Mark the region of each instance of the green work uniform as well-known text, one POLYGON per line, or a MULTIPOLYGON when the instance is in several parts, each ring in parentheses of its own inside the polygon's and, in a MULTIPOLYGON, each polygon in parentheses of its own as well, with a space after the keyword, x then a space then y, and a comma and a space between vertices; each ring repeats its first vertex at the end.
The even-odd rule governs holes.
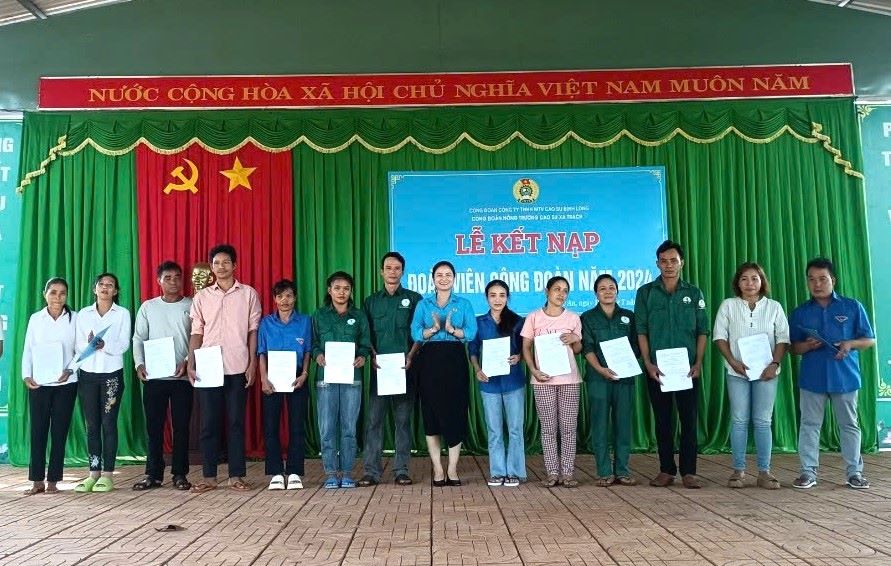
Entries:
MULTIPOLYGON (((613 381, 608 380, 598 373, 591 364, 586 363, 585 384, 589 402, 589 419, 591 428, 592 448, 599 477, 630 477, 628 466, 631 447, 631 432, 635 383, 633 378, 625 378, 613 381), (610 420, 612 424, 614 441, 614 460, 610 461, 609 448, 609 434, 610 420)), ((608 368, 599 343, 627 336, 635 355, 639 355, 634 312, 617 306, 609 318, 599 304, 581 315, 582 328, 583 356, 593 352, 601 366, 608 368)))
MULTIPOLYGON (((413 291, 406 289, 400 285, 391 296, 385 288, 368 296, 363 303, 363 309, 368 319, 370 330, 370 339, 374 352, 378 354, 404 353, 408 354, 413 344, 411 333, 411 323, 416 305, 422 299, 421 295, 413 291)), ((370 384, 372 391, 376 391, 376 372, 371 370, 371 380, 370 384)), ((410 378, 407 384, 408 392, 414 389, 410 378)))
POLYGON ((656 351, 671 348, 687 348, 690 365, 695 364, 698 336, 710 334, 709 322, 706 312, 706 303, 700 289, 680 279, 673 294, 668 293, 660 276, 653 281, 642 286, 637 293, 635 303, 635 320, 638 334, 647 336, 651 363, 656 363, 656 351))
MULTIPOLYGON (((368 357, 371 352, 370 335, 367 318, 361 310, 351 305, 344 314, 340 314, 331 306, 326 305, 317 310, 312 316, 313 328, 313 344, 312 355, 314 359, 325 352, 325 344, 330 341, 337 342, 353 342, 356 346, 356 356, 368 357)), ((357 367, 354 371, 354 380, 361 382, 362 378, 362 370, 357 367)), ((317 381, 324 381, 324 367, 319 367, 317 373, 317 381)))

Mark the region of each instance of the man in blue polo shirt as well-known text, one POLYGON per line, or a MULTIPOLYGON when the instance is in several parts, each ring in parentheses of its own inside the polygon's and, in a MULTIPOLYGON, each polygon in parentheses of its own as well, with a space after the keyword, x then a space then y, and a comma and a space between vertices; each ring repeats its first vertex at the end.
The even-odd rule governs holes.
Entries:
POLYGON ((867 489, 870 483, 862 476, 863 460, 860 453, 861 435, 857 413, 857 402, 861 381, 858 351, 874 346, 874 334, 862 304, 853 299, 840 296, 834 292, 836 278, 832 262, 824 258, 815 258, 806 265, 807 283, 812 298, 792 311, 789 322, 793 354, 802 356, 799 379, 801 420, 799 433, 800 477, 793 482, 794 488, 805 489, 816 486, 820 436, 826 400, 830 400, 840 431, 841 452, 846 465, 847 486, 856 489, 867 489))

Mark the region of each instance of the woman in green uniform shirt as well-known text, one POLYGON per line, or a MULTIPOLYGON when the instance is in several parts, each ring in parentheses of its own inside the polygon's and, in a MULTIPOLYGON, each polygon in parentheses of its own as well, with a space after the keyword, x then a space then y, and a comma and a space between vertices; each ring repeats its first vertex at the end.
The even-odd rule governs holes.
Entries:
POLYGON ((633 378, 618 378, 615 372, 608 368, 601 347, 602 342, 626 337, 635 355, 640 356, 633 311, 618 307, 616 301, 618 292, 616 280, 610 274, 602 274, 594 281, 598 305, 581 315, 583 344, 582 352, 587 360, 585 382, 588 397, 593 451, 598 474, 597 485, 603 487, 615 484, 629 486, 636 485, 637 481, 631 476, 628 464, 630 453, 632 416, 635 385, 633 378), (613 443, 613 461, 610 460, 609 443, 613 443), (611 418, 613 438, 608 438, 611 418))
POLYGON ((362 376, 361 371, 371 351, 369 328, 366 316, 352 302, 352 292, 354 285, 352 276, 339 270, 328 277, 325 303, 313 316, 313 355, 319 367, 317 374, 317 415, 320 434, 322 462, 327 479, 323 485, 324 489, 353 488, 357 486, 352 477, 352 470, 357 450, 356 429, 362 394, 362 376), (329 383, 325 381, 325 350, 327 342, 351 342, 355 344, 355 358, 353 362, 353 382, 348 384, 340 383, 329 383))

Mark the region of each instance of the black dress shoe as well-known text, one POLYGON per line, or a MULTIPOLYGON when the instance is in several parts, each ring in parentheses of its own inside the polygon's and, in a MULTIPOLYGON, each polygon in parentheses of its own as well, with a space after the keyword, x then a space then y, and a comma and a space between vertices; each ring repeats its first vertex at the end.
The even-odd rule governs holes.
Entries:
POLYGON ((411 478, 405 474, 400 474, 395 477, 395 482, 397 485, 404 486, 410 485, 413 483, 411 478))
POLYGON ((438 480, 434 479, 431 479, 431 484, 435 487, 442 487, 446 485, 447 484, 447 480, 445 479, 438 480))
POLYGON ((452 479, 447 477, 446 481, 446 485, 449 486, 454 487, 458 487, 462 486, 462 482, 461 482, 460 478, 452 479))
POLYGON ((356 484, 361 487, 367 487, 376 485, 380 482, 371 476, 366 474, 356 484))

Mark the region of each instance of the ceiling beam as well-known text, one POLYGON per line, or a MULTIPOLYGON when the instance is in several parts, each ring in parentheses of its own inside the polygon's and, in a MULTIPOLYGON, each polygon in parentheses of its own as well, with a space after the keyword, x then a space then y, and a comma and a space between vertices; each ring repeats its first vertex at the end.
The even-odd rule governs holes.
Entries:
POLYGON ((27 10, 38 19, 44 20, 48 18, 47 14, 31 0, 17 0, 18 3, 27 10))

